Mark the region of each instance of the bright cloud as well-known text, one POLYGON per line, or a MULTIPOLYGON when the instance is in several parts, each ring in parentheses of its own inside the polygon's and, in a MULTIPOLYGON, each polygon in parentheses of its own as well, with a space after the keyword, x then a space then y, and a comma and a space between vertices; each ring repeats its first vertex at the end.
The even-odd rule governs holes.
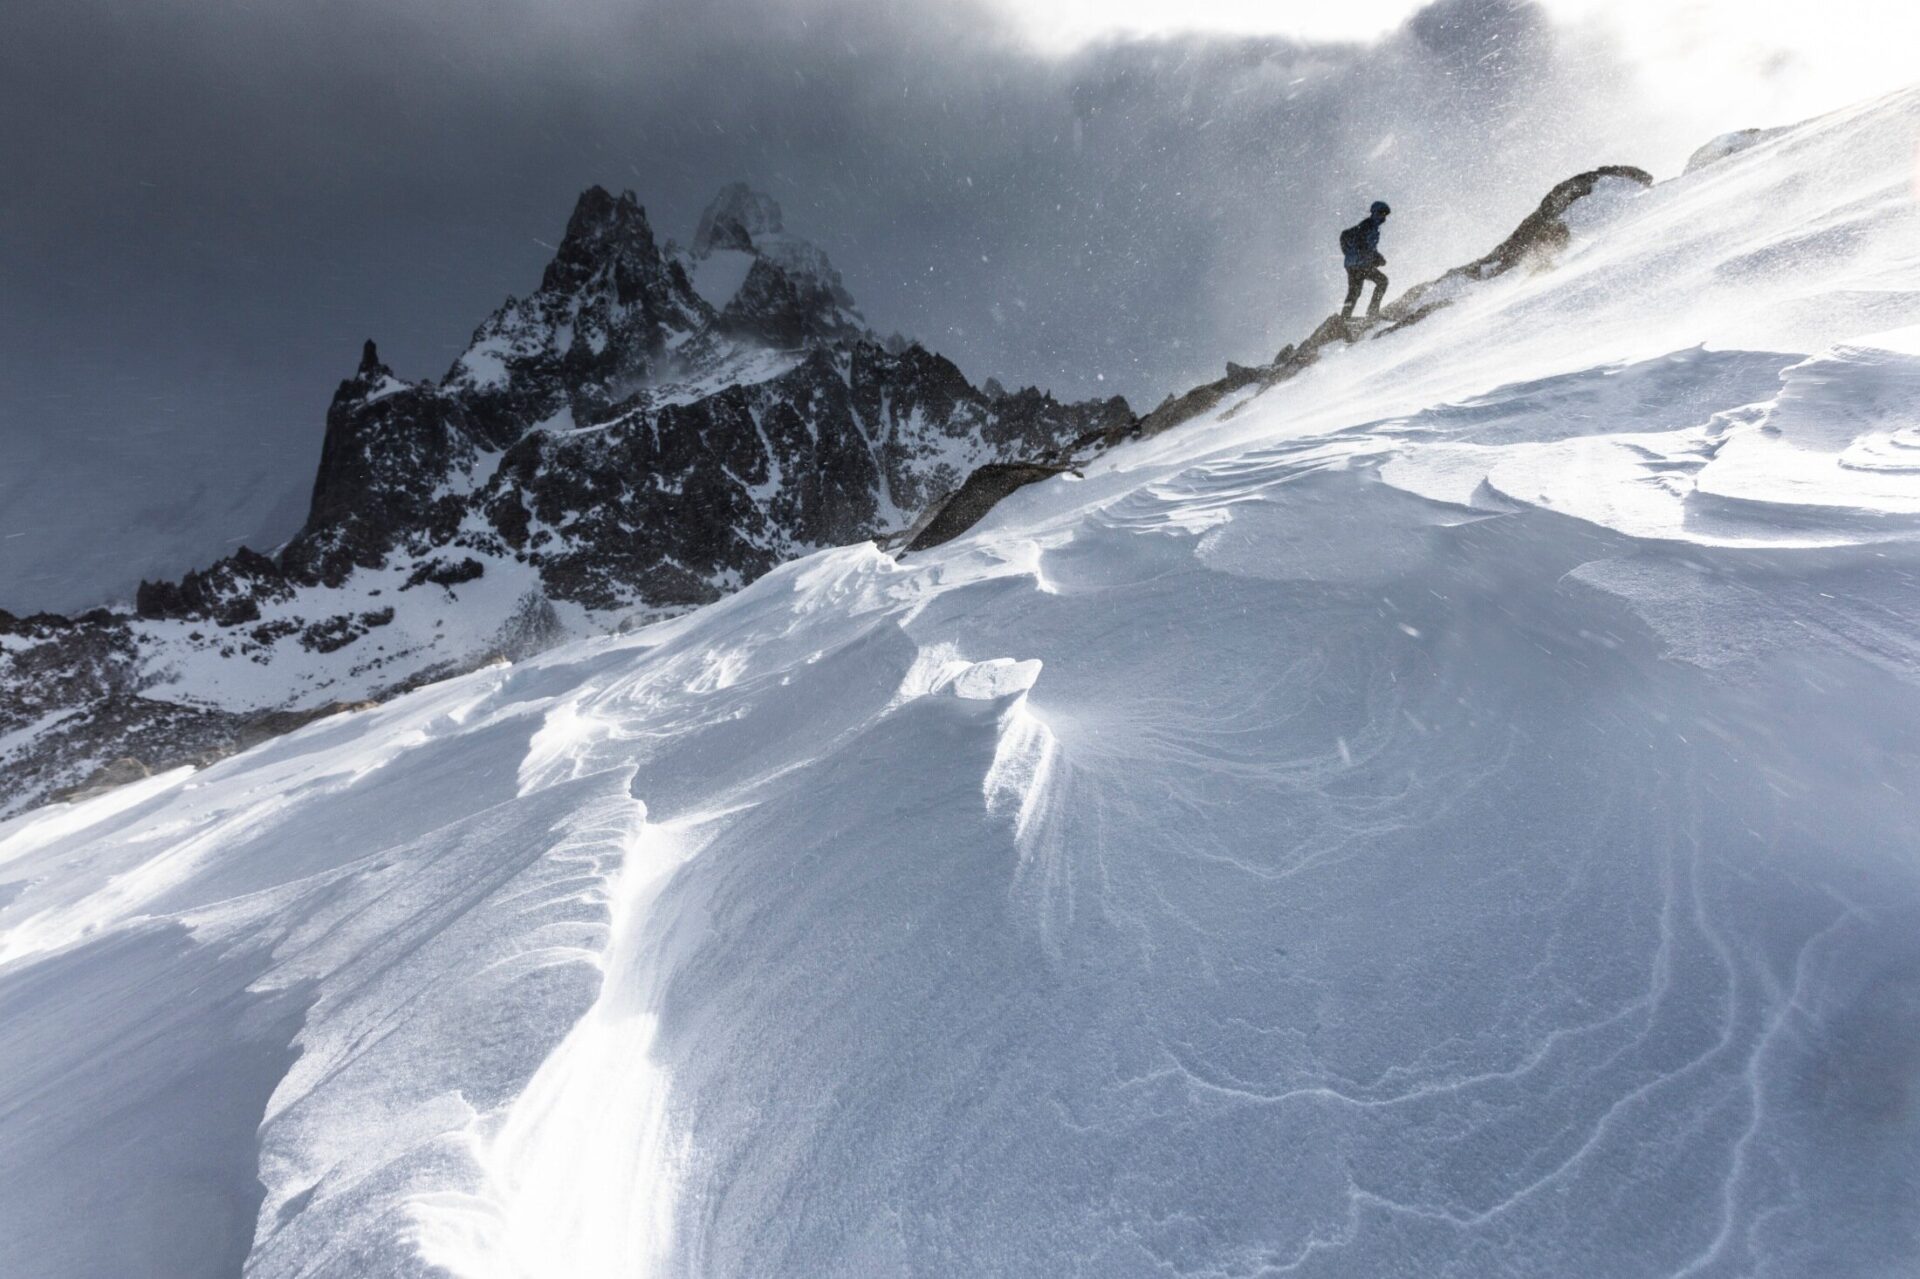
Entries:
MULTIPOLYGON (((1613 42, 1646 74, 1651 91, 1671 98, 1678 109, 1717 101, 1757 123, 1781 123, 1904 86, 1915 78, 1913 50, 1920 45, 1920 6, 1898 5, 1885 0, 1827 0, 1816 7, 1801 0, 1541 0, 1541 7, 1564 24, 1585 27, 1613 42)), ((1367 40, 1386 34, 1422 7, 1418 0, 1380 0, 1362 5, 1290 0, 995 0, 1016 26, 1041 48, 1062 53, 1105 39, 1182 33, 1273 34, 1305 40, 1367 40)))

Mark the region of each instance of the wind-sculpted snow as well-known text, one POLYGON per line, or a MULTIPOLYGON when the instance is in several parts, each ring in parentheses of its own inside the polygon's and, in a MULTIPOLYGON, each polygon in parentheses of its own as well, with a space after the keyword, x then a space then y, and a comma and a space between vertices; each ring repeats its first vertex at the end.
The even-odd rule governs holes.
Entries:
POLYGON ((1509 388, 1466 404, 1445 406, 1381 428, 1404 439, 1443 434, 1446 442, 1400 453, 1381 468, 1387 481, 1423 495, 1467 505, 1535 504, 1647 538, 1736 546, 1845 546, 1920 535, 1920 464, 1903 454, 1920 454, 1920 328, 1862 338, 1803 361, 1778 353, 1689 351, 1641 364, 1597 369, 1509 388), (1763 392, 1758 377, 1764 373, 1773 393, 1763 392), (1666 390, 1678 376, 1691 385, 1666 390))
POLYGON ((224 759, 0 825, 0 1223, 29 1274, 119 1273, 48 1218, 49 1204, 86 1204, 86 1240, 152 1236, 180 1274, 230 1272, 245 1240, 206 1223, 255 1211, 248 1275, 458 1275, 1807 1276, 1907 1274, 1920 1239, 1920 615, 1910 445, 1920 278, 1905 180, 1920 98, 1910 94, 1814 124, 1621 203, 1580 228, 1556 272, 1494 280, 1413 329, 1333 352, 1279 387, 1236 391, 1195 421, 1008 496, 973 531, 927 552, 893 556, 869 544, 811 554, 687 616, 473 672, 224 759), (1838 219, 1853 227, 1805 278, 1721 268, 1838 219), (206 1056, 158 1050, 194 1034, 235 1048, 210 1100, 206 1056), (1777 164, 1848 161, 1819 184, 1777 164))

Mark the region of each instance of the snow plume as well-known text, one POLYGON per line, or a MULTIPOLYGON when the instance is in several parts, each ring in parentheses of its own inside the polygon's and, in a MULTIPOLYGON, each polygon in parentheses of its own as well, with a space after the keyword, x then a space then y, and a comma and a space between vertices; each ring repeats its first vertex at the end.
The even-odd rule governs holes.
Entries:
POLYGON ((974 377, 1042 385, 1069 399, 1120 392, 1145 408, 1227 359, 1253 360, 1324 312, 1341 287, 1332 236, 1379 195, 1401 210, 1385 246, 1397 280, 1434 274, 1507 229, 1553 180, 1604 161, 1660 166, 1665 129, 1685 135, 1673 151, 1752 120, 1649 118, 1625 69, 1598 43, 1513 0, 1442 0, 1368 42, 1307 41, 1279 36, 1165 36, 1099 43, 1067 53, 1037 49, 987 0, 667 0, 645 4, 348 0, 318 8, 164 0, 138 7, 30 2, 10 20, 0 84, 0 154, 14 182, 0 239, 0 449, 0 604, 16 612, 90 605, 214 558, 236 540, 269 547, 294 531, 319 441, 319 412, 345 361, 372 334, 403 378, 438 375, 464 345, 473 319, 537 276, 569 199, 589 183, 636 190, 655 228, 685 241, 713 190, 743 178, 781 202, 789 227, 824 247, 876 328, 923 339, 974 377))

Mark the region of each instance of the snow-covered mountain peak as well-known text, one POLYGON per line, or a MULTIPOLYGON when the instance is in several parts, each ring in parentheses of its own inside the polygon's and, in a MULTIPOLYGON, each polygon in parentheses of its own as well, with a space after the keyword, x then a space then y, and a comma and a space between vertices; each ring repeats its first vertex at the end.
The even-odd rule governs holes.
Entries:
POLYGON ((543 273, 540 288, 527 298, 511 298, 482 325, 444 380, 447 388, 488 398, 493 412, 513 414, 523 427, 548 417, 582 393, 597 409, 606 407, 652 381, 684 369, 692 340, 713 328, 716 313, 694 291, 680 262, 663 253, 641 205, 630 190, 616 197, 596 185, 579 196, 560 244, 543 273))
POLYGON ((626 293, 623 301, 636 301, 639 289, 664 286, 666 267, 645 212, 632 191, 623 191, 617 198, 596 184, 579 195, 558 249, 543 273, 541 289, 549 293, 577 292, 599 277, 607 278, 626 293))
POLYGON ((691 246, 691 252, 697 257, 704 257, 715 249, 736 250, 752 252, 763 237, 781 234, 784 230, 782 211, 778 203, 769 195, 755 190, 743 182, 733 182, 722 188, 701 214, 691 246))
POLYGON ((826 252, 812 242, 786 230, 780 205, 770 196, 737 181, 722 189, 703 211, 690 249, 674 254, 683 264, 696 292, 719 313, 720 329, 733 336, 779 346, 797 346, 812 341, 873 340, 873 334, 826 252))

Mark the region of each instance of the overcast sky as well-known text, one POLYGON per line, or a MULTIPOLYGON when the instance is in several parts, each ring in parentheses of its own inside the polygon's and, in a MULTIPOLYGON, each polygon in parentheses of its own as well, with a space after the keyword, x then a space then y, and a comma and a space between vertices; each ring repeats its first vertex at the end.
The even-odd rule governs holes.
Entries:
POLYGON ((921 338, 978 378, 1038 384, 1070 396, 1123 392, 1142 409, 1232 360, 1267 358, 1337 302, 1336 232, 1379 196, 1397 207, 1385 244, 1396 289, 1489 247, 1560 177, 1601 162, 1639 163, 1666 174, 1712 132, 1785 120, 1894 84, 1905 39, 1835 0, 1815 30, 1777 4, 1475 0, 1318 4, 1135 0, 1049 6, 1009 0, 362 0, 10 0, 0 56, 0 608, 74 608, 127 593, 140 574, 177 573, 249 541, 265 549, 293 531, 303 513, 329 396, 370 335, 402 376, 437 378, 502 298, 532 289, 578 191, 591 183, 634 189, 662 234, 687 237, 702 204, 724 182, 743 178, 780 199, 790 228, 827 248, 874 325, 921 338))

